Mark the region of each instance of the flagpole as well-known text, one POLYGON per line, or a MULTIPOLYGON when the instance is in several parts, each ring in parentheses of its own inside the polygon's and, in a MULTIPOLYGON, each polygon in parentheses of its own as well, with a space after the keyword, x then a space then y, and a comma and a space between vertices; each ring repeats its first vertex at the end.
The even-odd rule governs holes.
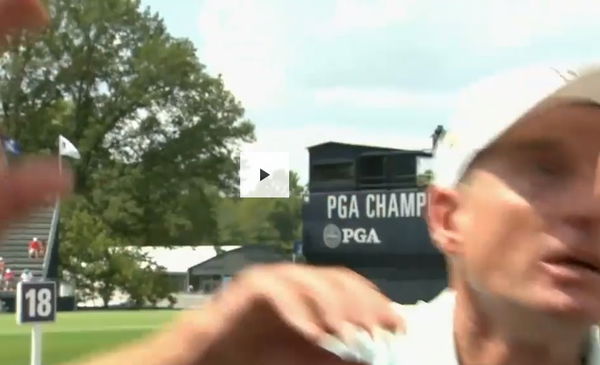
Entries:
POLYGON ((58 139, 58 163, 59 175, 63 176, 62 175, 62 159, 60 143, 60 136, 58 139))
MULTIPOLYGON (((51 226, 51 232, 54 231, 54 235, 56 234, 57 224, 57 213, 58 215, 61 203, 60 195, 58 193, 55 198, 55 204, 54 208, 52 221, 51 226)), ((58 164, 59 176, 62 176, 62 156, 60 136, 59 135, 58 142, 58 164)), ((49 259, 50 255, 47 251, 44 258, 43 276, 46 280, 50 264, 49 259)), ((52 248, 46 245, 45 250, 52 249, 52 248)), ((52 237, 52 241, 54 241, 54 237, 52 237)))

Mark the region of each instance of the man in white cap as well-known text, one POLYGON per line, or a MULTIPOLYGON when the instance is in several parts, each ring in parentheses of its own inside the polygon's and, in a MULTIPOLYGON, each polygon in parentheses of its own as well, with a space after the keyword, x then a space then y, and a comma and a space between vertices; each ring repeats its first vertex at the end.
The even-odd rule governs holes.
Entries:
MULTIPOLYGON (((418 310, 415 318, 428 313, 439 320, 436 331, 428 331, 429 339, 438 344, 434 353, 412 348, 414 355, 439 364, 600 364, 597 324, 600 320, 600 183, 600 70, 596 67, 578 70, 561 70, 547 66, 516 70, 490 78, 476 85, 468 91, 436 155, 436 179, 429 193, 428 221, 432 237, 447 259, 452 288, 431 303, 418 310)), ((417 342, 426 338, 417 330, 414 336, 417 342)), ((407 323, 407 334, 410 338, 411 330, 407 323)))
POLYGON ((428 209, 428 222, 432 238, 447 259, 451 287, 430 303, 405 310, 406 334, 397 340, 399 347, 391 352, 392 363, 455 365, 484 364, 600 364, 600 351, 597 324, 600 320, 600 165, 600 69, 563 70, 547 67, 533 67, 515 70, 486 79, 468 90, 463 96, 458 111, 436 153, 435 180, 430 189, 428 209))

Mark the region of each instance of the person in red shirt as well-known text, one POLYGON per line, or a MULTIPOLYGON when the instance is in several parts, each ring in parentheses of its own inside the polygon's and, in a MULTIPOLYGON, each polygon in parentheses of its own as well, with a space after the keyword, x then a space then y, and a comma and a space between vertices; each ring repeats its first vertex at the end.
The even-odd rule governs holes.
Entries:
POLYGON ((13 286, 14 278, 15 280, 14 272, 9 268, 5 271, 4 275, 3 280, 4 278, 4 290, 12 290, 13 286))
POLYGON ((38 258, 43 257, 44 247, 43 248, 43 243, 36 237, 35 237, 29 242, 28 249, 28 253, 30 258, 38 258))

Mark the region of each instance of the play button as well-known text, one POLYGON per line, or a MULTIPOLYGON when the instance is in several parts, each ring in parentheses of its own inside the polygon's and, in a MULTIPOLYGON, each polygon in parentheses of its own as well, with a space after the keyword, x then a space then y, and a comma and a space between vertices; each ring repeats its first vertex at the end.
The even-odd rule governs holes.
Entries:
POLYGON ((239 191, 242 198, 289 198, 289 155, 285 152, 268 152, 264 151, 242 150, 240 157, 240 169, 239 173, 240 181, 239 191))
POLYGON ((260 181, 262 181, 266 178, 270 176, 270 174, 262 169, 260 169, 260 181))

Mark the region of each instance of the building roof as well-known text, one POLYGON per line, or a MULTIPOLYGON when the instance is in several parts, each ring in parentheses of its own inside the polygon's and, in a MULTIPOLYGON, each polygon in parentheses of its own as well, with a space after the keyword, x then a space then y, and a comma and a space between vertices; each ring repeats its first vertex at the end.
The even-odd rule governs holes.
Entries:
POLYGON ((223 275, 232 276, 241 270, 251 265, 290 261, 290 257, 277 248, 272 246, 259 244, 240 246, 238 249, 231 250, 190 267, 191 274, 196 275, 223 275))
POLYGON ((415 153, 424 152, 429 152, 428 148, 420 149, 401 149, 396 146, 392 146, 381 144, 383 145, 370 145, 353 143, 339 142, 329 141, 306 147, 309 150, 321 147, 328 145, 335 145, 351 147, 356 148, 367 148, 372 149, 392 151, 401 152, 417 152, 415 153))
MULTIPOLYGON (((203 245, 201 246, 184 246, 168 247, 162 246, 126 247, 129 249, 139 249, 159 265, 165 267, 166 271, 170 273, 187 273, 188 269, 193 266, 206 261, 216 256, 217 253, 215 247, 211 245, 203 245)), ((222 250, 227 251, 234 250, 241 246, 219 246, 222 250)))

